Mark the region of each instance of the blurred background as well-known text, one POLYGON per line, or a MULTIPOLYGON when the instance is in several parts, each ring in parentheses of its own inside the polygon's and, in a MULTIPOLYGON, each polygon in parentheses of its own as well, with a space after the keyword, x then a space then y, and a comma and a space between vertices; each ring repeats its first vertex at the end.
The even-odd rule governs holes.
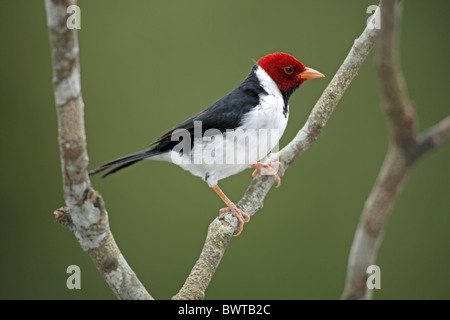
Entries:
MULTIPOLYGON (((204 1, 86 1, 80 0, 81 26, 79 33, 83 98, 86 106, 86 127, 91 168, 116 158, 142 149, 173 126, 208 106, 240 83, 247 75, 254 60, 276 51, 291 53, 306 65, 325 73, 326 78, 305 83, 290 101, 290 121, 280 146, 287 144, 302 126, 312 108, 366 25, 367 7, 377 1, 204 1)), ((373 184, 387 149, 387 128, 381 105, 373 52, 362 67, 318 140, 287 172, 280 189, 272 189, 265 200, 263 209, 255 215, 239 237, 233 239, 206 293, 206 299, 338 299, 342 293, 349 250, 363 204, 373 184)), ((0 203, 1 299, 115 299, 114 295, 70 231, 54 221, 53 211, 64 204, 57 134, 57 122, 53 95, 51 60, 43 1, 0 0, 0 203), (68 290, 66 269, 70 264, 81 267, 81 290, 68 290)), ((169 163, 142 162, 106 179, 92 178, 93 186, 102 194, 108 209, 112 231, 124 255, 150 293, 157 299, 169 299, 179 290, 199 255, 210 223, 223 205, 218 196, 200 179, 169 163)), ((374 292, 374 299, 450 299, 450 293, 450 142, 420 160, 414 168, 392 212, 377 261, 381 269, 381 289, 374 292)), ((417 107, 421 132, 449 114, 449 41, 448 37, 450 1, 410 1, 404 3, 401 45, 402 63, 411 98, 417 107)), ((223 180, 220 186, 232 200, 238 201, 250 183, 252 170, 223 180)))

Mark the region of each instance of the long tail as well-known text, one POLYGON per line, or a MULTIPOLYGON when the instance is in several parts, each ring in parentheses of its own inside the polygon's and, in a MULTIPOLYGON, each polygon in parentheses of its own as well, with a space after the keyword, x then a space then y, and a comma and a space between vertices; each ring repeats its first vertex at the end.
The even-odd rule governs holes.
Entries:
POLYGON ((102 175, 102 179, 103 178, 122 169, 142 160, 158 153, 155 149, 151 149, 132 154, 112 161, 102 165, 90 171, 88 175, 93 175, 97 173, 101 172, 109 168, 113 168, 102 175))

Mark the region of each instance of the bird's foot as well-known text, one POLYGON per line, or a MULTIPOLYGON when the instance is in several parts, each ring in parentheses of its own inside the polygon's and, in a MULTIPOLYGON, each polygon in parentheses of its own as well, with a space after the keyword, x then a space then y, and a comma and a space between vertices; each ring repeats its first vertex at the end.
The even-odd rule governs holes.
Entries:
POLYGON ((243 229, 244 222, 245 223, 250 221, 250 216, 246 214, 243 210, 239 209, 236 205, 233 204, 228 207, 220 209, 219 214, 219 216, 225 213, 231 213, 237 218, 238 222, 238 227, 237 232, 235 235, 236 237, 239 236, 243 229))
POLYGON ((255 168, 255 170, 252 175, 252 177, 254 177, 258 174, 265 175, 271 175, 276 183, 278 188, 281 185, 281 181, 279 175, 278 175, 276 170, 271 167, 275 166, 279 166, 278 167, 282 166, 282 163, 278 161, 270 163, 266 164, 264 163, 258 162, 250 166, 250 168, 255 168))

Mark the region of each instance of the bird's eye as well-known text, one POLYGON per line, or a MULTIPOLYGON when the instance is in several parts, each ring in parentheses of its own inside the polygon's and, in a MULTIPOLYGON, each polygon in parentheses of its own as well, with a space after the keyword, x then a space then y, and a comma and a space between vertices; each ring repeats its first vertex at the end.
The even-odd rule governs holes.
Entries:
POLYGON ((292 75, 293 70, 294 69, 290 66, 286 66, 284 69, 286 74, 290 75, 291 73, 292 75))

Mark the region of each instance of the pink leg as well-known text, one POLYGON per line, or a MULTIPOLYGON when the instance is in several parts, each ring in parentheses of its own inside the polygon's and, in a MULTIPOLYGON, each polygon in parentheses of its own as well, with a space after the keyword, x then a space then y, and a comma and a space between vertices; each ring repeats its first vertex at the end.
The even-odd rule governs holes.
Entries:
POLYGON ((223 214, 227 212, 231 212, 238 220, 239 223, 237 233, 235 236, 239 236, 243 229, 243 227, 244 223, 250 221, 250 216, 248 215, 242 210, 237 207, 223 192, 217 185, 211 188, 219 195, 219 196, 225 203, 227 206, 227 208, 224 208, 219 211, 219 215, 223 214))

